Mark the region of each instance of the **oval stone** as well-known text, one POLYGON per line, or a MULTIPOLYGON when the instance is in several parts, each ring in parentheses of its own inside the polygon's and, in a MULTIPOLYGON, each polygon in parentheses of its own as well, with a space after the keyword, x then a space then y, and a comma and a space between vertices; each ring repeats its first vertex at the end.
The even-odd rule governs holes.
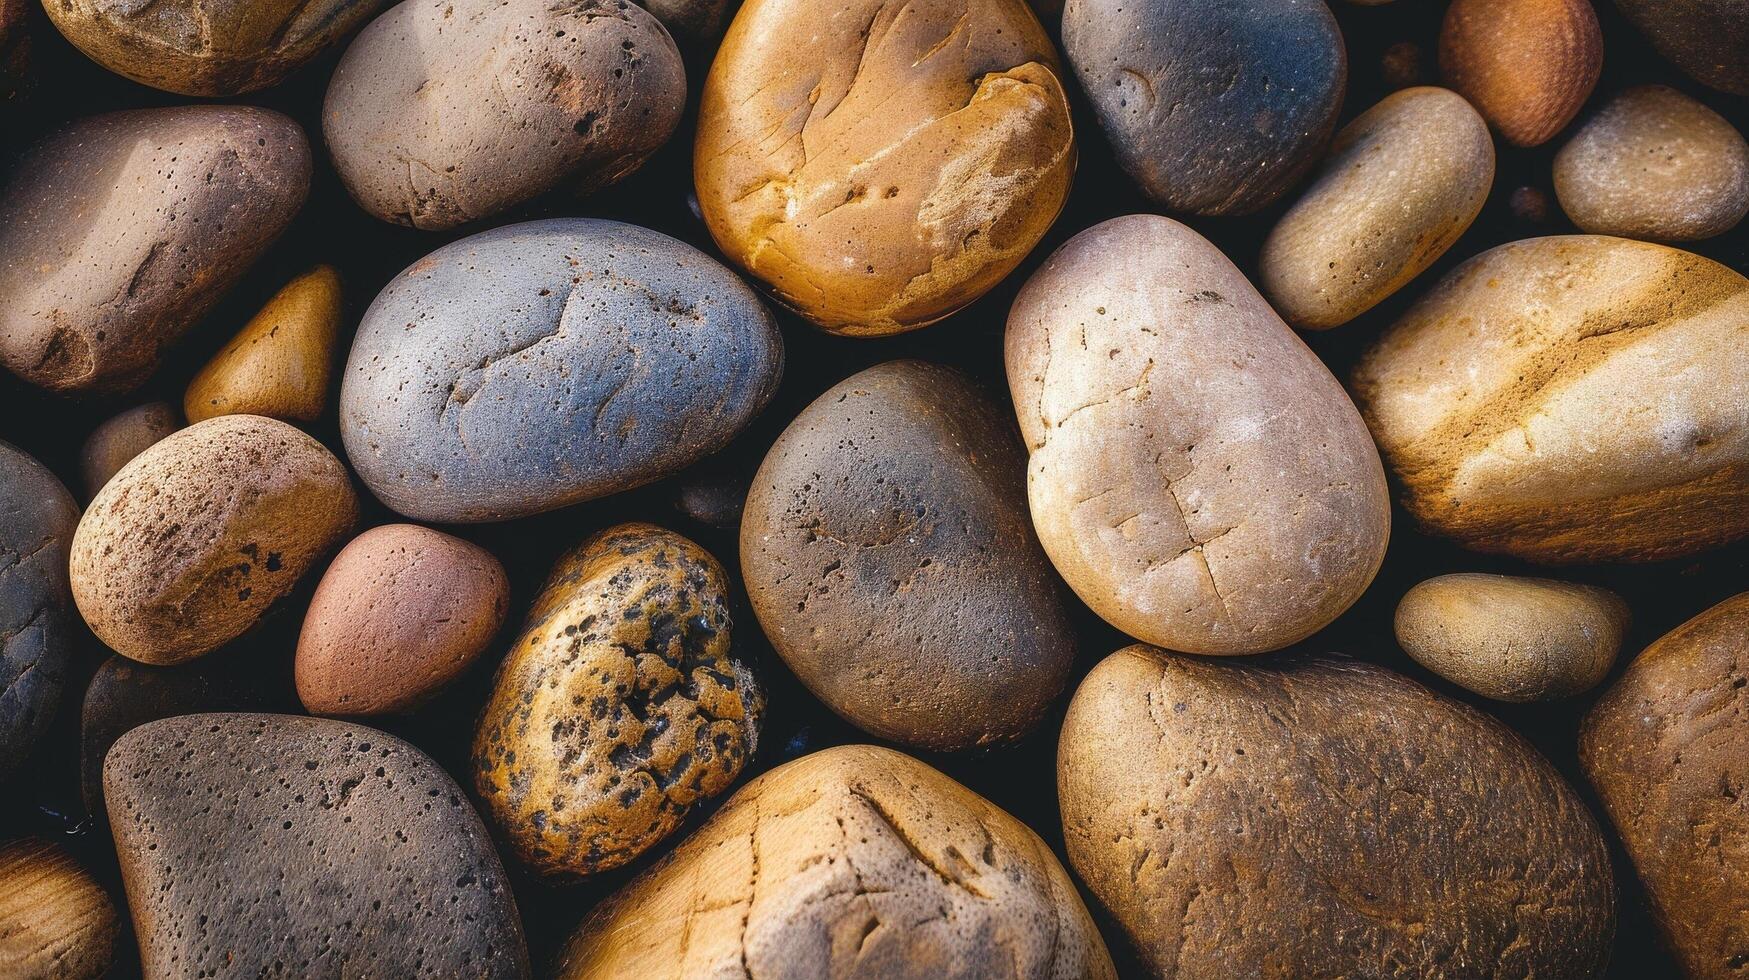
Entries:
POLYGON ((25 452, 0 441, 0 582, 0 781, 17 771, 52 720, 60 701, 67 669, 79 636, 73 617, 68 571, 68 552, 81 515, 72 496, 52 473, 25 452))
POLYGON ((1088 675, 1073 699, 1060 736, 1057 781, 1069 862, 1159 977, 1585 977, 1601 975, 1613 940, 1615 889, 1606 842, 1578 795, 1520 737, 1486 716, 1375 666, 1334 658, 1286 658, 1265 664, 1218 663, 1135 645, 1109 656, 1088 675))
POLYGON ((123 111, 76 120, 25 153, 0 198, 0 363, 31 384, 58 391, 119 391, 134 388, 156 368, 161 352, 203 316, 291 221, 306 197, 311 173, 310 149, 299 125, 277 112, 241 106, 200 105, 123 111))
POLYGON ((498 673, 479 722, 472 752, 476 791, 521 861, 542 873, 571 878, 627 864, 678 828, 691 809, 726 790, 757 750, 764 698, 751 672, 733 651, 727 575, 712 556, 679 534, 646 523, 609 527, 563 558, 555 568, 498 673))
POLYGON ((1028 486, 1032 518, 1046 552, 1071 588, 1100 616, 1132 636, 1188 653, 1249 654, 1280 649, 1327 625, 1361 595, 1381 564, 1389 534, 1389 501, 1382 468, 1364 424, 1339 383, 1223 254, 1189 228, 1164 217, 1133 215, 1099 224, 1065 243, 1026 283, 1009 314, 1006 343, 1007 377, 1030 456, 1028 486))
POLYGON ((1030 525, 1023 496, 1025 461, 1007 413, 965 377, 950 369, 915 361, 895 361, 857 373, 821 395, 780 435, 752 482, 741 525, 741 564, 751 604, 774 648, 810 691, 850 722, 887 740, 946 751, 1012 741, 1033 728, 1062 691, 1074 658, 1074 640, 1053 575, 1030 525))
POLYGON ((1615 0, 1617 8, 1649 39, 1658 52, 1691 77, 1713 88, 1739 95, 1749 95, 1749 0, 1615 0))
POLYGON ((1494 144, 1485 122, 1463 98, 1443 88, 1419 87, 1394 92, 1341 130, 1316 180, 1270 231, 1259 259, 1259 285, 1276 310, 1294 327, 1324 330, 1347 322, 1396 292, 1446 252, 1480 213, 1492 185, 1495 166, 1494 144))
POLYGON ((73 540, 70 565, 74 598, 92 631, 116 652, 148 664, 174 664, 200 656, 241 635, 353 529, 359 506, 344 466, 322 445, 288 424, 257 416, 237 415, 214 418, 176 432, 140 454, 103 487, 81 520, 73 540))
POLYGON ((333 73, 323 108, 323 130, 339 177, 362 209, 381 219, 424 229, 445 229, 498 213, 562 185, 586 191, 611 184, 636 169, 671 136, 682 114, 687 88, 680 52, 654 15, 627 0, 564 0, 560 2, 509 3, 498 0, 404 0, 360 32, 333 73))
POLYGON ((573 934, 555 969, 558 980, 617 977, 675 980, 717 976, 876 977, 892 980, 986 977, 1114 979, 1116 975, 1103 942, 1068 875, 1042 840, 1016 819, 936 770, 897 752, 872 746, 837 746, 787 763, 747 785, 669 856, 597 907, 573 934))
POLYGON ((1585 232, 1659 241, 1686 241, 1708 238, 1728 231, 1749 214, 1749 143, 1726 119, 1692 98, 1664 85, 1636 87, 1617 96, 1587 121, 1555 157, 1553 175, 1559 203, 1574 223, 1585 232))
POLYGON ((135 729, 114 745, 104 766, 105 796, 146 980, 231 975, 526 978, 531 974, 520 919, 506 876, 483 824, 456 783, 422 751, 386 733, 338 721, 268 714, 202 714, 159 720, 135 729))
POLYGON ((974 301, 1011 272, 1044 235, 1067 198, 1075 161, 1071 119, 1053 46, 1024 0, 921 0, 901 5, 878 0, 749 0, 741 6, 718 52, 702 94, 693 163, 699 207, 714 239, 729 258, 769 285, 778 299, 830 332, 882 336, 927 325, 974 301))
POLYGON ((151 402, 125 411, 98 425, 87 438, 81 449, 80 464, 85 486, 85 499, 92 499, 116 472, 140 453, 181 427, 182 422, 175 409, 165 402, 151 402))
POLYGON ((347 366, 341 396, 341 430, 351 462, 368 487, 391 508, 416 519, 443 522, 497 521, 547 511, 655 481, 728 444, 763 407, 777 387, 783 362, 781 335, 757 297, 733 274, 691 247, 653 231, 609 221, 558 219, 507 226, 460 240, 418 261, 385 287, 362 319, 347 366))
POLYGON ((1585 103, 1600 76, 1603 58, 1603 36, 1590 0, 1454 0, 1448 8, 1439 37, 1439 64, 1446 84, 1466 98, 1512 144, 1523 147, 1541 145, 1566 127, 1585 103))
POLYGON ((1715 261, 1663 246, 1599 236, 1559 236, 1520 241, 1492 249, 1459 266, 1383 335, 1357 366, 1352 387, 1381 449, 1399 478, 1406 507, 1425 527, 1475 549, 1546 562, 1655 560, 1691 554, 1749 534, 1749 432, 1738 409, 1749 397, 1749 346, 1742 341, 1749 318, 1749 280, 1715 261))
POLYGON ((0 845, 0 970, 15 980, 94 980, 111 975, 120 921, 113 901, 95 879, 61 846, 43 838, 24 838, 0 845))
POLYGON ((274 86, 361 24, 384 4, 382 0, 58 0, 43 6, 61 33, 87 56, 109 70, 146 85, 190 96, 230 96, 274 86))
POLYGON ((1065 52, 1120 163, 1150 198, 1172 211, 1211 216, 1247 214, 1266 207, 1296 183, 1316 159, 1336 125, 1347 81, 1346 50, 1336 21, 1323 0, 1067 0, 1061 23, 1065 52))

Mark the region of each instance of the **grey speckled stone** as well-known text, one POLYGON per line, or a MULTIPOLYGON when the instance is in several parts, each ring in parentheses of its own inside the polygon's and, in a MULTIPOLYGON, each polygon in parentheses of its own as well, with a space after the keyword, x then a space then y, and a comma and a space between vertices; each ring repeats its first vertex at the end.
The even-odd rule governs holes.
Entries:
POLYGON ((0 441, 0 780, 14 772, 52 718, 60 693, 75 634, 68 574, 68 552, 80 512, 72 497, 54 475, 26 453, 0 441))
POLYGON ((137 728, 116 742, 104 766, 105 794, 146 979, 203 976, 525 978, 530 972, 520 921, 501 863, 477 814, 454 781, 425 754, 393 736, 348 723, 283 715, 207 714, 164 719, 137 728))
POLYGON ((1063 48, 1121 164, 1153 200, 1175 211, 1201 215, 1237 215, 1255 212, 1275 200, 1302 176, 1330 137, 1342 103, 1347 75, 1346 53, 1336 21, 1322 0, 1067 0, 1062 19, 1063 48))
POLYGON ((346 370, 340 406, 341 428, 350 462, 371 490, 394 510, 421 521, 476 522, 527 516, 659 480, 725 445, 762 409, 779 383, 783 345, 773 320, 750 289, 726 269, 686 244, 638 226, 589 219, 558 219, 507 226, 460 240, 415 263, 384 288, 362 320, 346 370))

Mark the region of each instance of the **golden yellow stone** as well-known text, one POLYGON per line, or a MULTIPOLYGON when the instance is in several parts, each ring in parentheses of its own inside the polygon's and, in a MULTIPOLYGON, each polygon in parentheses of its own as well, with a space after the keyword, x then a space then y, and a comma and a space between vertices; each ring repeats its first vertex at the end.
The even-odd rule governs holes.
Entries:
POLYGON ((290 421, 315 421, 324 409, 341 309, 340 279, 333 268, 322 264, 282 288, 192 380, 185 394, 184 411, 190 424, 221 415, 254 414, 290 421))

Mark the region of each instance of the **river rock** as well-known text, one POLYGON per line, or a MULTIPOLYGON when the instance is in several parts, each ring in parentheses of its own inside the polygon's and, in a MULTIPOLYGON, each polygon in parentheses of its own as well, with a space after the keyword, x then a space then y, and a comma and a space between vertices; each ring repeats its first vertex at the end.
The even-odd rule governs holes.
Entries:
POLYGON ((455 781, 419 749, 383 732, 332 720, 261 714, 204 714, 165 719, 135 729, 115 744, 104 767, 105 794, 146 980, 197 975, 247 975, 527 978, 530 969, 516 903, 485 828, 455 781))
POLYGON ((1614 939, 1615 889, 1606 842, 1580 798, 1528 744, 1496 721, 1376 666, 1334 658, 1287 658, 1263 664, 1221 663, 1134 645, 1107 658, 1083 680, 1063 724, 1058 757, 1058 790, 1069 862, 1158 977, 1588 977, 1601 975, 1614 939))
POLYGON ((68 572, 68 550, 80 517, 77 503, 54 475, 26 453, 0 441, 0 781, 16 772, 53 720, 78 635, 73 618, 68 572))
POLYGON ((74 536, 70 563, 74 598, 92 631, 116 652, 148 664, 174 664, 198 657, 241 635, 351 532, 359 507, 344 466, 323 445, 285 423, 252 415, 216 417, 183 429, 147 449, 115 475, 91 503, 74 536))
POLYGON ((0 975, 19 980, 93 980, 110 975, 118 929, 118 915, 110 897, 64 848, 46 839, 28 838, 0 844, 0 975))
POLYGON ((309 147, 298 124, 277 112, 241 106, 201 105, 122 111, 76 120, 24 153, 0 198, 0 362, 26 382, 53 390, 114 392, 133 388, 156 368, 161 352, 201 318, 292 220, 307 194, 311 165, 309 147))
POLYGON ((1072 589, 1102 618, 1132 636, 1179 650, 1207 654, 1253 654, 1287 647, 1326 625, 1360 597, 1381 564, 1389 534, 1389 502, 1382 466, 1363 422, 1338 382, 1223 254, 1189 228, 1162 216, 1134 215, 1109 220, 1070 239, 1028 280, 1009 313, 1006 343, 1006 374, 1030 458, 1027 482, 1032 519, 1047 554, 1072 589))
POLYGON ((778 299, 828 331, 854 335, 887 335, 928 325, 976 299, 1008 275, 1041 239, 1067 198, 1075 163, 1072 125, 1054 47, 1024 0, 921 0, 900 6, 877 0, 746 0, 733 21, 704 84, 695 145, 694 173, 702 216, 716 242, 730 259, 767 284, 778 299))
POLYGON ((175 409, 165 402, 151 402, 123 412, 101 423, 87 438, 82 447, 80 461, 86 500, 93 498, 116 472, 147 448, 183 426, 175 409))
POLYGON ((1708 238, 1728 231, 1749 214, 1749 143, 1728 121, 1699 102, 1669 87, 1654 85, 1632 89, 1616 97, 1583 125, 1554 158, 1554 182, 1561 206, 1577 226, 1586 232, 1660 241, 1686 241, 1708 238))
POLYGON ((1711 87, 1738 95, 1749 95, 1749 0, 1616 0, 1616 5, 1647 37, 1658 51, 1691 77, 1711 87))
POLYGON ((1509 142, 1522 147, 1541 145, 1565 128, 1585 103, 1602 72, 1603 36, 1590 0, 1452 0, 1439 36, 1439 62, 1446 84, 1469 100, 1509 142))
POLYGON ((1014 740, 1033 728, 1062 691, 1074 658, 1074 640, 1056 582, 1031 527, 1024 499, 1024 457, 1007 413, 960 373, 918 361, 896 361, 859 372, 822 394, 780 435, 752 482, 741 526, 741 565, 751 605, 776 650, 809 690, 845 719, 887 740, 947 752, 1014 740))
POLYGON ((757 297, 733 274, 691 247, 653 231, 607 220, 555 219, 493 229, 452 244, 413 264, 386 287, 363 317, 346 369, 341 396, 341 427, 350 461, 369 488, 394 510, 420 520, 454 522, 502 520, 546 511, 653 482, 728 444, 763 407, 777 387, 783 362, 781 335, 757 297))
POLYGON ((734 651, 727 576, 715 559, 688 539, 650 524, 628 524, 606 529, 563 558, 550 576, 499 671, 478 727, 473 752, 475 788, 518 857, 543 874, 576 878, 628 863, 674 831, 693 808, 726 789, 756 752, 765 700, 751 672, 734 651))
POLYGON ((1347 81, 1346 50, 1336 20, 1321 0, 1067 0, 1061 23, 1065 52, 1120 163, 1150 198, 1171 210, 1206 216, 1247 214, 1262 209, 1284 194, 1313 165, 1335 127, 1347 81))
POLYGON ((184 395, 184 413, 191 423, 220 415, 237 414, 261 415, 288 421, 314 422, 322 413, 327 396, 336 339, 342 312, 339 276, 332 267, 324 265, 298 277, 281 289, 194 377, 184 395))
POLYGON ((1388 462, 1400 480, 1405 506, 1423 526, 1472 548, 1546 562, 1647 561, 1691 554, 1749 534, 1749 430, 1736 407, 1749 400, 1749 347, 1741 339, 1749 314, 1749 279, 1709 259, 1663 246, 1601 236, 1560 236, 1525 240, 1493 248, 1458 267, 1383 335, 1357 366, 1351 387, 1388 462))

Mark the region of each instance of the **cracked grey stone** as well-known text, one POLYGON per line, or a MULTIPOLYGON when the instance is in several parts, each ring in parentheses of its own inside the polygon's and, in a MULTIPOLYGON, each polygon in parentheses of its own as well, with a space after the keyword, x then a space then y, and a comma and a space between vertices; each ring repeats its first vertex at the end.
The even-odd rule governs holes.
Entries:
POLYGON ((68 554, 80 512, 71 495, 53 474, 26 453, 0 441, 0 781, 11 775, 21 764, 52 719, 62 691, 66 670, 77 637, 68 572, 68 554))

